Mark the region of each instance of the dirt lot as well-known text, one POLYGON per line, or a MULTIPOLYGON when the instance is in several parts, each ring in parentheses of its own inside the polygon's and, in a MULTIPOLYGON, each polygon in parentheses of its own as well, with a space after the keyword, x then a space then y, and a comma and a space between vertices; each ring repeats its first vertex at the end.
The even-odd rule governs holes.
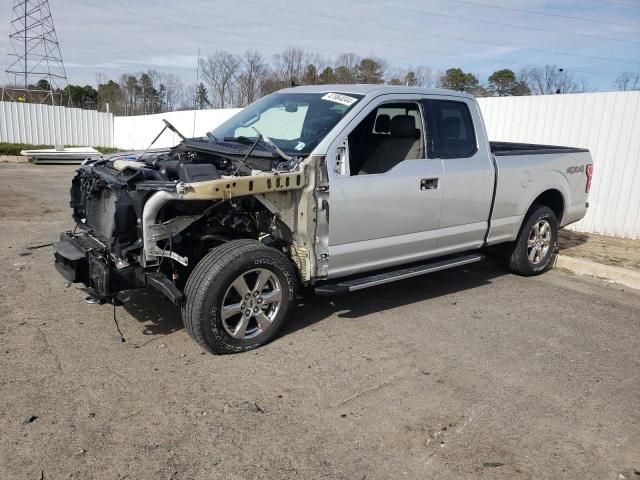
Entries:
POLYGON ((583 258, 597 263, 619 267, 640 272, 640 240, 635 240, 611 237, 600 235, 575 232, 566 229, 561 231, 558 240, 559 250, 565 255, 578 258, 583 258))
POLYGON ((121 344, 114 328, 112 307, 84 304, 82 292, 65 284, 53 268, 51 247, 28 249, 56 240, 57 232, 70 226, 67 196, 72 167, 0 164, 0 433, 0 478, 7 479, 431 479, 640 479, 640 293, 556 271, 529 280, 504 273, 499 267, 485 264, 334 298, 306 298, 284 334, 270 345, 251 353, 220 357, 203 353, 182 328, 178 310, 153 292, 133 292, 123 296, 127 303, 116 312, 127 342, 121 344))

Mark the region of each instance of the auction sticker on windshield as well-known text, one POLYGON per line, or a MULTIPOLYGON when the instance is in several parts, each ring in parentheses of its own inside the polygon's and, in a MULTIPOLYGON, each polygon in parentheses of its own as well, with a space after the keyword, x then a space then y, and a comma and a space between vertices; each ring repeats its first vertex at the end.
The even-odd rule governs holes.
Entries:
POLYGON ((345 105, 350 106, 359 99, 352 97, 342 94, 336 93, 327 93, 322 97, 322 99, 345 105))

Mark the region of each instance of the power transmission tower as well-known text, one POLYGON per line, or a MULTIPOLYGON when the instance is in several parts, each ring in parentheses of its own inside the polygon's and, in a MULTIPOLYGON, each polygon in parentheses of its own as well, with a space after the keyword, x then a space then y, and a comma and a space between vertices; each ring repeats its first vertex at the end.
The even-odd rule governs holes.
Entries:
POLYGON ((70 104, 67 77, 48 0, 14 0, 9 36, 10 40, 9 65, 5 71, 10 81, 10 86, 2 89, 2 100, 59 105, 70 104))

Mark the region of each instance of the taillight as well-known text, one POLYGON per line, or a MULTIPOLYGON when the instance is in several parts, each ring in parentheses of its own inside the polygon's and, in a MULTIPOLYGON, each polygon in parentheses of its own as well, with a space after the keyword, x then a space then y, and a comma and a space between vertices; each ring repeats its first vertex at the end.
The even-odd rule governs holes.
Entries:
POLYGON ((593 171, 593 164, 590 164, 586 166, 586 170, 585 170, 587 178, 585 190, 586 193, 589 193, 591 187, 593 171))

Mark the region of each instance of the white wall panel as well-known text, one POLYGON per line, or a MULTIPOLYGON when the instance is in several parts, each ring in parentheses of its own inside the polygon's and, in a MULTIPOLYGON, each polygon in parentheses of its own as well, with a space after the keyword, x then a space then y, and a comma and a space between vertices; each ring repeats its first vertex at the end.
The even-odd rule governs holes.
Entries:
POLYGON ((14 102, 0 102, 0 142, 58 145, 97 146, 113 146, 113 114, 73 108, 36 104, 26 104, 14 102))
MULTIPOLYGON (((117 147, 125 149, 146 149, 151 142, 164 126, 163 119, 168 119, 185 137, 203 136, 242 109, 210 109, 206 110, 169 112, 160 114, 123 117, 114 117, 114 142, 117 147)), ((179 143, 180 138, 168 129, 163 134, 152 148, 171 147, 179 143)))
POLYGON ((594 160, 594 177, 589 201, 590 207, 586 218, 570 227, 578 231, 640 239, 640 92, 607 92, 581 94, 520 97, 482 98, 478 99, 484 117, 490 140, 550 144, 589 148, 594 160))

